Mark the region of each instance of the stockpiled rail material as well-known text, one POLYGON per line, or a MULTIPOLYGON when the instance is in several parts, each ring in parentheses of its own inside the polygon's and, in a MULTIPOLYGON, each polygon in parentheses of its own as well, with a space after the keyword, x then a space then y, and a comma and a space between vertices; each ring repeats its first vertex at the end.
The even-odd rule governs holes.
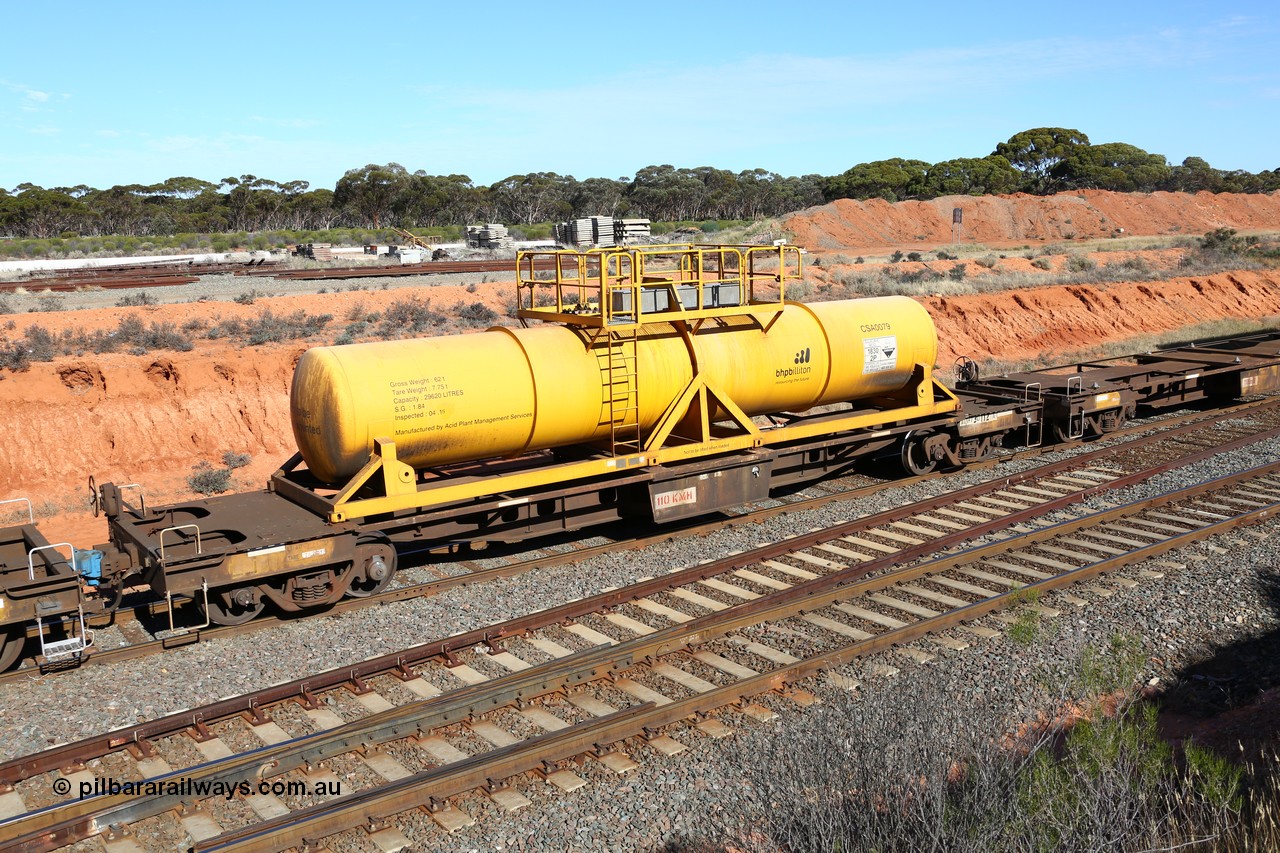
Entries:
MULTIPOLYGON (((1280 418, 1280 400, 1272 399, 1239 405, 1220 414, 1192 413, 1127 428, 1121 435, 1140 436, 1117 446, 1098 449, 1063 461, 944 495, 951 508, 963 501, 993 497, 999 502, 1002 490, 1015 489, 1022 498, 1038 487, 1035 482, 1078 466, 1114 469, 1131 469, 1140 456, 1150 465, 1153 450, 1168 461, 1179 459, 1185 464, 1250 444, 1274 433, 1280 418), (1221 417, 1244 420, 1231 427, 1217 426, 1211 450, 1204 450, 1196 435, 1221 417)), ((501 578, 676 538, 702 535, 722 528, 758 522, 777 515, 820 507, 838 501, 851 500, 927 479, 918 477, 903 481, 882 482, 813 497, 781 496, 765 507, 758 507, 720 519, 666 528, 661 532, 565 551, 550 549, 543 553, 537 550, 510 564, 482 568, 464 561, 456 574, 391 589, 364 598, 344 600, 325 612, 331 615, 438 593, 460 586, 469 586, 501 578)), ((280 623, 280 619, 262 617, 244 625, 186 629, 203 621, 192 613, 179 613, 178 634, 97 651, 87 660, 91 664, 115 663, 197 643, 267 629, 280 623)), ((929 511, 955 517, 956 511, 928 503, 907 509, 891 510, 861 521, 865 528, 896 522, 910 523, 917 512, 929 511)), ((122 625, 136 618, 163 621, 166 612, 162 602, 116 612, 115 622, 122 625)), ((29 677, 34 666, 0 673, 0 682, 29 677)), ((1011 458, 1025 458, 1045 452, 1046 448, 1030 448, 1011 458)))
MULTIPOLYGON (((589 333, 570 326, 545 325, 526 329, 496 328, 480 334, 381 342, 309 349, 298 363, 290 396, 292 426, 297 445, 310 471, 323 482, 337 482, 354 474, 367 462, 378 436, 395 436, 398 459, 408 465, 423 467, 586 443, 609 438, 610 426, 599 417, 609 402, 609 373, 601 371, 597 349, 589 333)), ((904 296, 787 306, 767 329, 747 318, 736 318, 686 339, 664 322, 647 325, 636 338, 634 372, 640 388, 638 426, 645 432, 653 428, 698 372, 749 415, 791 411, 898 391, 908 384, 917 365, 934 363, 938 346, 932 320, 920 304, 904 296)))
MULTIPOLYGON (((155 798, 105 793, 22 814, 0 825, 21 850, 44 850, 183 805, 179 823, 200 850, 282 849, 421 805, 446 830, 465 826, 471 818, 443 798, 481 787, 505 810, 530 804, 501 781, 530 770, 568 791, 584 782, 557 763, 584 754, 620 774, 637 766, 624 750, 630 737, 668 755, 684 746, 661 728, 739 701, 745 718, 769 719, 773 712, 750 701, 761 693, 781 689, 802 705, 812 698, 788 686, 813 673, 895 645, 910 659, 925 661, 930 653, 908 643, 931 634, 944 647, 958 649, 997 632, 969 622, 989 612, 1028 601, 1033 591, 1056 589, 1271 515, 1280 504, 1279 462, 903 568, 954 543, 959 534, 932 518, 933 543, 886 528, 851 538, 841 526, 681 572, 704 580, 696 592, 687 577, 655 579, 477 632, 335 672, 114 733, 103 738, 0 766, 0 780, 11 782, 128 744, 140 779, 233 786, 266 778, 315 781, 337 778, 318 763, 344 754, 364 763, 376 782, 309 807, 262 792, 243 795, 258 819, 238 828, 220 825, 187 794, 163 791, 155 798), (172 770, 153 738, 180 730, 186 719, 194 745, 209 760, 185 770, 172 770), (812 640, 785 652, 772 646, 761 625, 799 618, 812 640), (361 718, 343 723, 317 691, 347 689, 361 718), (249 732, 263 747, 237 756, 220 737, 230 726, 249 732), (307 718, 304 732, 290 715, 268 716, 269 703, 293 696, 307 718), (490 678, 467 663, 486 642, 488 658, 509 674, 490 678), (465 752, 445 737, 443 729, 462 723, 476 736, 465 752), (524 738, 512 732, 511 714, 542 730, 545 734, 524 738), (417 699, 398 705, 381 695, 392 682, 417 699), (241 723, 225 717, 239 707, 247 711, 241 723), (533 632, 504 649, 500 640, 533 632)), ((1039 519, 1049 507, 1064 508, 1084 496, 1150 477, 1151 470, 1121 478, 1094 467, 1079 467, 1043 481, 1019 497, 1024 508, 1013 512, 990 500, 983 515, 1005 515, 967 529, 970 537, 1039 519), (1059 495, 1045 501, 1036 490, 1059 495)), ((724 721, 709 716, 694 727, 713 737, 728 733, 724 721)), ((1108 596, 1115 587, 1090 587, 1082 594, 1108 596)), ((16 789, 6 806, 27 809, 16 789)), ((80 771, 76 784, 92 783, 92 772, 80 771)), ((1138 582, 1117 577, 1116 587, 1134 587, 1138 582)))
MULTIPOLYGON (((327 269, 299 270, 245 269, 235 271, 239 275, 268 276, 288 280, 316 280, 370 277, 388 277, 422 275, 457 274, 484 272, 511 273, 512 265, 508 259, 488 261, 432 261, 415 264, 391 266, 360 265, 327 269)), ((539 268, 552 269, 554 265, 546 263, 539 268)))
POLYGON ((514 239, 510 236, 506 227, 499 223, 490 223, 483 225, 466 226, 466 240, 469 247, 474 248, 503 250, 508 250, 514 247, 514 239))
POLYGON ((157 262, 141 261, 134 263, 61 269, 48 271, 43 278, 107 278, 118 275, 134 276, 163 275, 183 272, 216 273, 257 268, 282 263, 281 259, 273 256, 262 256, 243 261, 190 260, 184 261, 161 261, 157 262))
POLYGON ((272 259, 256 259, 245 263, 195 262, 127 265, 53 271, 43 277, 0 283, 0 290, 16 290, 64 292, 86 289, 116 289, 181 285, 197 282, 200 275, 223 273, 244 273, 252 270, 261 271, 278 262, 272 259))
POLYGON ((307 243, 296 245, 294 254, 301 257, 304 257, 319 261, 327 261, 332 260, 334 256, 333 245, 330 243, 307 243))
POLYGON ((564 221, 553 226, 553 236, 558 244, 571 247, 584 247, 593 245, 603 247, 621 246, 648 243, 651 237, 649 219, 627 219, 604 216, 591 216, 593 217, 564 221))

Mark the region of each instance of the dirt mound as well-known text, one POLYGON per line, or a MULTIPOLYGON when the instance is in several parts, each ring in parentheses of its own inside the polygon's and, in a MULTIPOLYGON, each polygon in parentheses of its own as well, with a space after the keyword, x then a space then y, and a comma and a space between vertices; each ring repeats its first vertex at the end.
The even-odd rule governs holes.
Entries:
POLYGON ((939 337, 939 364, 947 366, 959 355, 1006 362, 1035 359, 1064 360, 1107 344, 1162 334, 1217 320, 1258 320, 1280 314, 1280 272, 1241 271, 1202 277, 1178 278, 1162 281, 1037 287, 989 294, 921 298, 934 319, 939 337))
POLYGON ((812 250, 952 243, 952 217, 955 207, 964 211, 960 242, 997 244, 1026 241, 1049 241, 1129 235, 1200 234, 1223 226, 1243 230, 1280 228, 1280 194, 1153 193, 1149 194, 1082 191, 1043 197, 1020 194, 1008 196, 947 196, 927 201, 890 203, 879 199, 860 201, 843 199, 783 218, 782 226, 794 236, 794 242, 812 250))
POLYGON ((0 481, 5 483, 3 498, 22 495, 40 499, 81 487, 88 475, 117 482, 142 482, 153 495, 159 485, 168 490, 174 478, 181 480, 199 460, 219 466, 224 452, 249 453, 270 471, 294 451, 287 404, 293 366, 305 347, 281 347, 260 350, 153 353, 143 356, 112 354, 71 358, 33 365, 28 371, 0 380, 0 410, 7 425, 5 442, 0 442, 0 481))

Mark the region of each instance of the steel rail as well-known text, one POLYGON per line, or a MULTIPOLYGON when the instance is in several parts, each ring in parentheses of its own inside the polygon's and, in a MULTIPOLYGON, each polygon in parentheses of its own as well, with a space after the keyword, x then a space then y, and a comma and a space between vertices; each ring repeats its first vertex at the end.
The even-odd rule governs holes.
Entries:
POLYGON ((164 277, 92 281, 54 281, 34 283, 30 282, 20 282, 0 283, 0 291, 15 291, 20 288, 26 289, 39 288, 30 295, 38 296, 46 291, 53 292, 73 292, 79 289, 89 287, 105 289, 125 289, 185 285, 197 282, 199 277, 192 275, 173 275, 164 277))
MULTIPOLYGON (((515 270, 510 260, 492 261, 426 261, 421 263, 396 266, 352 266, 336 268, 308 270, 304 269, 280 271, 268 270, 240 270, 236 275, 261 276, 271 276, 284 280, 319 280, 370 277, 390 277, 420 275, 456 274, 480 272, 498 272, 514 274, 515 270)), ((556 266, 555 258, 535 263, 534 270, 554 270, 556 266)))
POLYGON ((256 260, 242 263, 213 262, 204 264, 188 263, 168 263, 59 270, 50 271, 41 277, 5 282, 0 282, 0 290, 12 291, 18 288, 42 291, 64 292, 93 287, 109 289, 179 285, 193 283, 199 280, 198 276, 236 272, 249 269, 265 269, 276 261, 256 260))

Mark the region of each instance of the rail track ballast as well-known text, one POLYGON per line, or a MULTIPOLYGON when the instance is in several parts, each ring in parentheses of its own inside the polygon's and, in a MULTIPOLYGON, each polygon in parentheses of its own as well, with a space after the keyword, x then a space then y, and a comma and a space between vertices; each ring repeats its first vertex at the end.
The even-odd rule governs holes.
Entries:
POLYGON ((621 520, 670 521, 728 508, 837 473, 868 457, 894 457, 913 475, 989 458, 1000 448, 1107 434, 1143 410, 1275 392, 1280 386, 1280 331, 984 379, 968 357, 956 363, 954 389, 934 378, 938 336, 922 306, 904 296, 802 304, 786 299, 787 285, 802 276, 802 253, 793 246, 692 245, 525 252, 517 256, 519 329, 500 327, 478 334, 313 348, 299 362, 291 393, 291 416, 298 449, 261 491, 150 506, 138 485, 89 482, 94 509, 106 516, 107 542, 82 549, 46 539, 33 521, 0 529, 0 669, 9 667, 29 649, 41 664, 74 662, 92 651, 92 621, 115 610, 127 586, 146 584, 170 606, 194 600, 209 623, 245 623, 270 606, 283 611, 323 610, 344 597, 369 596, 388 587, 403 552, 510 541, 621 520))

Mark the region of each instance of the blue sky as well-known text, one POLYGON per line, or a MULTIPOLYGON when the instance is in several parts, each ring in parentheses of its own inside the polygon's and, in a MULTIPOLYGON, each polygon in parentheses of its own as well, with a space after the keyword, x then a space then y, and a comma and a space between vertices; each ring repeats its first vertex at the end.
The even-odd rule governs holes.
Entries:
POLYGON ((0 49, 0 187, 144 184, 187 175, 212 181, 245 174, 330 188, 346 169, 393 161, 434 174, 462 173, 483 184, 530 171, 618 178, 651 164, 834 174, 863 161, 899 156, 930 161, 985 154, 1019 130, 1046 125, 1078 128, 1094 142, 1128 142, 1177 162, 1200 155, 1219 169, 1280 169, 1280 18, 1273 3, 1150 2, 1002 5, 998 14, 966 3, 586 3, 579 18, 553 13, 572 4, 488 2, 478 14, 461 2, 358 5, 353 3, 48 3, 8 0, 0 49))

